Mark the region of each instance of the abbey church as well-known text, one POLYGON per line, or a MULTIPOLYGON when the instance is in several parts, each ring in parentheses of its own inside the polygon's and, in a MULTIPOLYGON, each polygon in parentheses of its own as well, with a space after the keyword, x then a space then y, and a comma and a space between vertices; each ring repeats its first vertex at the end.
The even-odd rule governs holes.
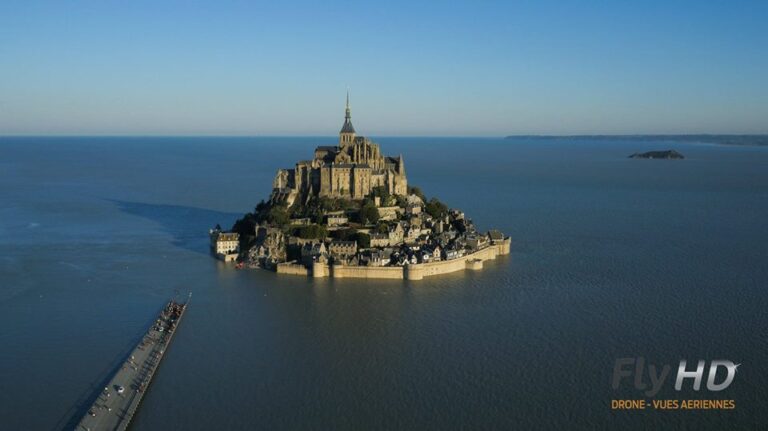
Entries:
POLYGON ((338 146, 322 146, 315 148, 314 159, 298 162, 294 169, 279 169, 274 180, 271 201, 291 205, 298 199, 305 204, 312 196, 354 199, 364 199, 375 187, 384 187, 390 194, 407 195, 407 180, 402 155, 395 157, 389 157, 382 155, 379 145, 362 136, 357 136, 351 121, 351 113, 347 96, 345 120, 340 132, 338 146))

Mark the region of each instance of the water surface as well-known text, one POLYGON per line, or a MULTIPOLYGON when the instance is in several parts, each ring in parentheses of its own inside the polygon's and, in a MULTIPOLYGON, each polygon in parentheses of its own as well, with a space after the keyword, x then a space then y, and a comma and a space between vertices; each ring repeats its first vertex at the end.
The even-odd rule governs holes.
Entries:
MULTIPOLYGON (((260 271, 236 271, 208 256, 206 230, 217 223, 228 225, 268 195, 274 171, 310 157, 314 146, 334 144, 333 138, 0 138, 0 393, 0 429, 59 429, 67 426, 174 291, 194 291, 193 302, 134 423, 134 430, 187 429, 564 429, 688 427, 692 429, 754 428, 768 421, 763 401, 766 397, 768 278, 768 148, 665 142, 444 138, 377 138, 387 154, 404 154, 409 182, 467 212, 480 228, 496 227, 513 236, 512 255, 486 263, 486 271, 453 274, 417 281, 312 280, 260 271), (632 390, 616 393, 609 388, 615 358, 641 355, 656 363, 676 363, 681 359, 730 359, 743 364, 734 383, 718 397, 736 400, 737 409, 725 412, 611 412, 610 398, 638 396, 632 390), (681 161, 626 159, 633 152, 673 148, 687 156, 681 161)), ((661 392, 657 398, 700 398, 702 393, 661 392)))

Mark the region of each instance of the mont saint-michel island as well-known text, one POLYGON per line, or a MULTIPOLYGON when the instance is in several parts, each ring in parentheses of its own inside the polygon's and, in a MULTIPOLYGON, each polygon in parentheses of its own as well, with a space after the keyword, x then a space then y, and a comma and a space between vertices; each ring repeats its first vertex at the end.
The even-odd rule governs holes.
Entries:
POLYGON ((352 124, 348 95, 344 121, 337 146, 317 146, 312 159, 297 162, 294 168, 277 170, 269 199, 261 201, 252 212, 237 220, 230 231, 223 231, 219 225, 209 232, 212 252, 224 261, 238 261, 238 267, 271 269, 281 274, 339 278, 378 278, 419 280, 425 277, 465 270, 481 270, 484 261, 509 254, 511 239, 498 230, 480 231, 462 210, 450 208, 436 197, 427 198, 420 188, 408 184, 403 155, 386 156, 378 144, 363 136, 358 136, 352 124))

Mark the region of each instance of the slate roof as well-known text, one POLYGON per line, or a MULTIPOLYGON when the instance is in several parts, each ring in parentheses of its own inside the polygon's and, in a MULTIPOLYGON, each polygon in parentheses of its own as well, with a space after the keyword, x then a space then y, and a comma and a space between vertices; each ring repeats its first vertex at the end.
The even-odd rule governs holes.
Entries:
POLYGON ((504 239, 504 235, 498 230, 493 229, 488 232, 488 236, 493 240, 502 240, 504 239))
POLYGON ((351 119, 347 118, 349 119, 346 119, 341 129, 340 133, 356 133, 354 128, 351 122, 351 119))

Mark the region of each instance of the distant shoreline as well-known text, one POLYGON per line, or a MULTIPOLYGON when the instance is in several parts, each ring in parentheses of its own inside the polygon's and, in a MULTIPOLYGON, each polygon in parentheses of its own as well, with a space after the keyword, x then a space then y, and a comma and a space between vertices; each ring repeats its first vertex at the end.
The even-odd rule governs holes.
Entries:
MULTIPOLYGON (((548 140, 556 139, 585 140, 619 140, 645 142, 656 142, 663 141, 742 146, 768 146, 768 134, 652 134, 570 135, 522 135, 492 136, 484 136, 458 135, 454 136, 424 135, 413 136, 405 135, 382 135, 377 137, 383 139, 480 139, 484 140, 513 139, 548 140)), ((81 139, 94 140, 104 139, 127 140, 136 140, 151 139, 170 140, 193 139, 197 140, 214 139, 338 139, 329 135, 208 135, 204 134, 196 135, 57 135, 40 135, 10 134, 0 136, 0 140, 23 139, 48 139, 71 140, 81 139)))
POLYGON ((516 139, 520 138, 531 139, 562 139, 585 140, 599 140, 618 139, 634 141, 667 141, 716 144, 725 145, 756 146, 768 146, 768 134, 646 134, 626 135, 618 134, 616 135, 508 135, 503 139, 516 139))

